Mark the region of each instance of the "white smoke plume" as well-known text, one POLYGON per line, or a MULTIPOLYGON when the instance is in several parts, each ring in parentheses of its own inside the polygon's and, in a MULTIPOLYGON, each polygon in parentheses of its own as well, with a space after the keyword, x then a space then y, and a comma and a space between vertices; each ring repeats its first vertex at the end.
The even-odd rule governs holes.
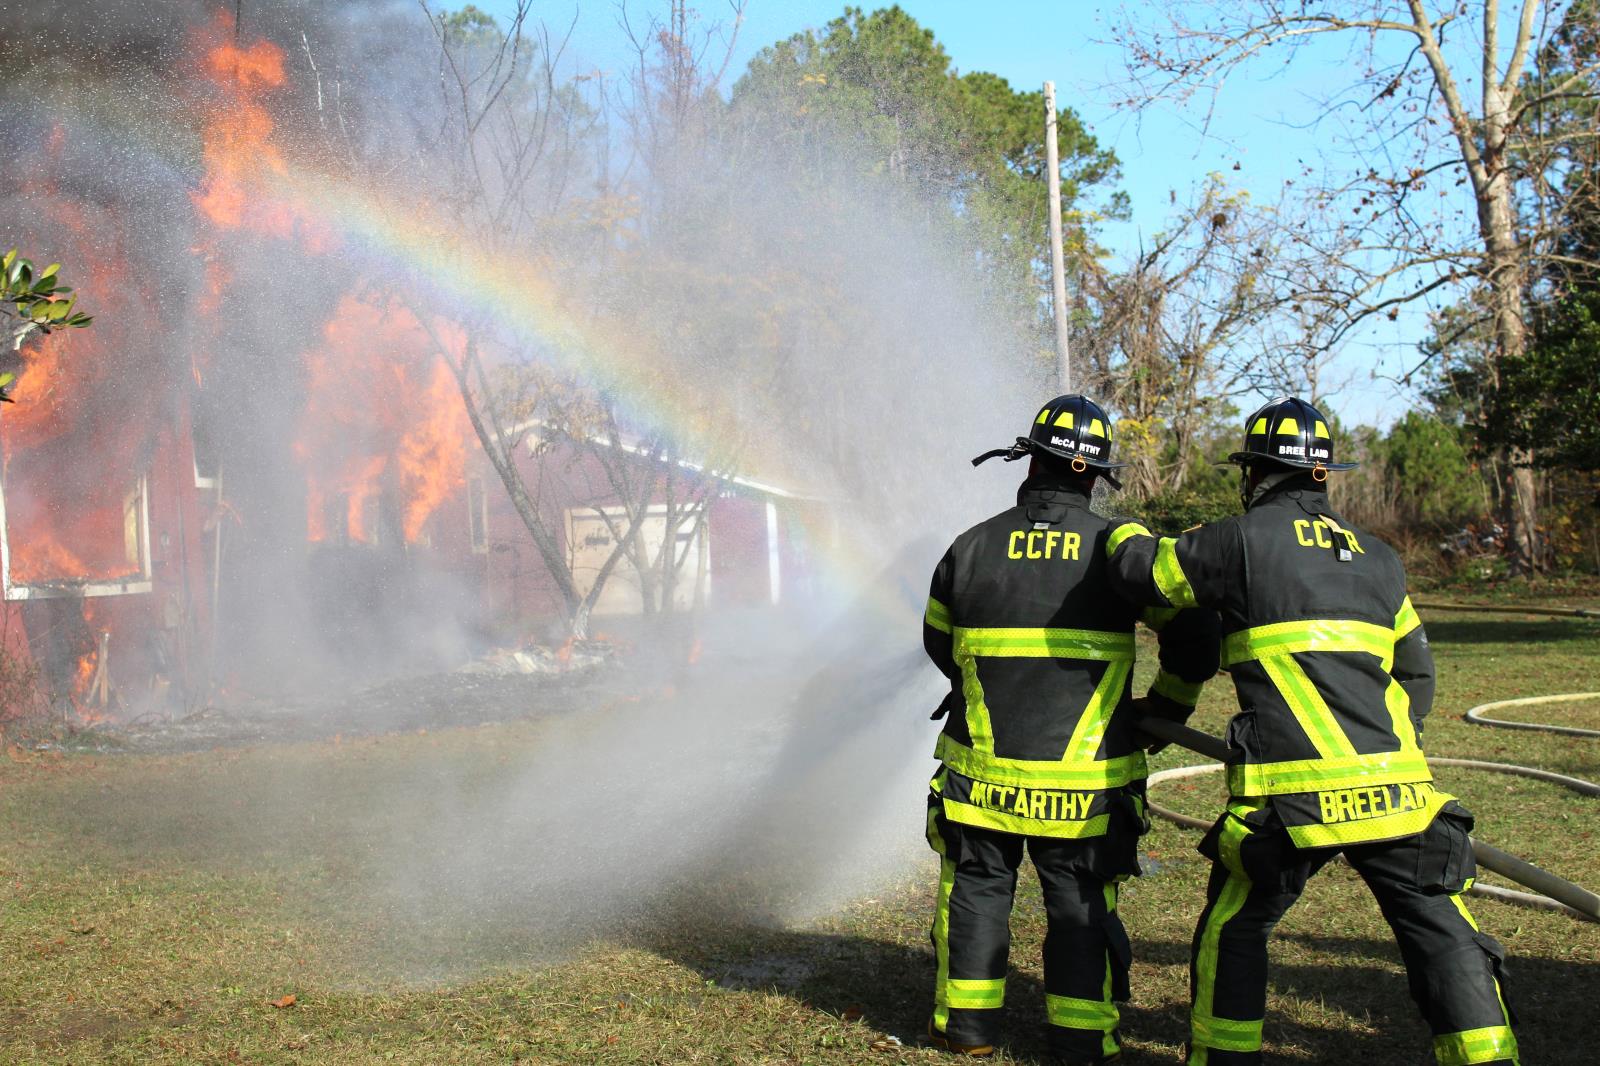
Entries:
MULTIPOLYGON (((567 713, 493 767, 419 762, 416 777, 318 815, 363 828, 364 844, 347 856, 340 891, 381 919, 378 955, 416 957, 418 943, 460 943, 460 929, 520 929, 512 954, 598 935, 688 907, 703 920, 791 920, 821 913, 899 867, 919 844, 941 678, 923 659, 918 638, 928 576, 951 537, 1007 504, 1022 470, 996 462, 974 472, 969 457, 1012 440, 1050 388, 1035 323, 1016 323, 974 284, 974 249, 916 181, 876 174, 844 130, 819 170, 800 174, 786 154, 731 142, 697 150, 694 172, 675 174, 677 194, 717 204, 716 225, 698 224, 673 242, 674 262, 629 272, 627 288, 597 301, 621 323, 641 308, 727 346, 674 351, 681 379, 706 382, 705 406, 725 422, 690 438, 734 434, 757 474, 822 498, 832 541, 819 555, 821 595, 806 607, 699 619, 705 653, 695 668, 651 676, 647 648, 629 668, 639 697, 567 713), (683 274, 780 279, 766 298, 780 340, 781 372, 730 350, 745 319, 682 282, 683 274)), ((206 368, 194 420, 219 460, 244 522, 228 555, 222 649, 262 701, 349 682, 347 653, 318 637, 306 571, 305 480, 293 447, 303 405, 303 364, 349 284, 438 301, 437 281, 354 232, 317 246, 316 224, 296 220, 277 233, 242 228, 218 240, 194 208, 207 185, 204 122, 218 92, 196 65, 196 39, 234 31, 241 48, 265 39, 282 54, 287 82, 269 98, 274 144, 291 166, 316 173, 335 230, 344 207, 341 173, 370 175, 374 159, 408 167, 439 217, 451 215, 449 175, 460 160, 440 158, 440 69, 435 38, 409 4, 246 4, 236 30, 234 4, 147 2, 52 4, 51 30, 35 33, 32 4, 0 2, 0 52, 9 73, 1 147, 14 176, 0 202, 5 228, 40 261, 60 259, 121 349, 120 375, 87 394, 97 432, 112 432, 121 411, 156 412, 196 363, 206 368), (121 292, 99 291, 82 254, 125 264, 121 292), (89 238, 74 237, 47 221, 70 209, 87 217, 89 238), (220 295, 210 292, 211 255, 225 268, 220 295), (363 158, 359 167, 329 156, 331 142, 363 158)), ((441 621, 449 602, 374 605, 368 623, 419 672, 459 662, 474 637, 441 621)), ((107 819, 106 832, 135 832, 184 854, 187 823, 129 804, 107 819)), ((558 280, 593 276, 578 238, 549 243, 544 269, 558 280)), ((339 795, 331 781, 283 780, 284 794, 339 795)), ((460 964, 442 945, 420 967, 460 964)), ((649 397, 618 397, 624 409, 649 410, 649 397)), ((658 336, 636 358, 661 358, 658 336)))

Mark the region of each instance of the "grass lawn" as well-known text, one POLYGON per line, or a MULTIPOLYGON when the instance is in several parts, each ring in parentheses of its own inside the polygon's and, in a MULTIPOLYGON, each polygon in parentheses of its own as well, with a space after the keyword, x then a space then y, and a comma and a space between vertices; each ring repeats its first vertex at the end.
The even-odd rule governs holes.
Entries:
MULTIPOLYGON (((936 868, 922 852, 908 853, 903 872, 830 916, 795 929, 730 921, 690 900, 631 911, 608 904, 606 921, 586 926, 582 894, 550 915, 529 914, 522 923, 429 915, 374 875, 380 856, 430 846, 414 795, 435 774, 471 766, 473 787, 492 792, 547 727, 527 723, 179 755, 61 755, 10 750, 0 771, 0 1062, 479 1063, 880 1063, 937 1061, 943 1056, 915 1044, 929 1008, 932 956, 925 938, 936 868)), ((1277 931, 1267 1033, 1269 1054, 1284 1062, 1427 1063, 1427 1041, 1386 928, 1355 875, 1336 865, 1319 875, 1277 931)), ((1467 726, 1459 714, 1485 700, 1595 689, 1600 622, 1424 613, 1441 669, 1439 702, 1425 736, 1430 753, 1525 763, 1600 778, 1600 741, 1467 726)), ((1192 832, 1160 824, 1145 839, 1150 873, 1124 890, 1123 912, 1135 946, 1134 999, 1123 1011, 1128 1063, 1176 1063, 1186 1028, 1187 950, 1206 872, 1192 832)), ((1508 949, 1525 1063, 1592 1063, 1600 1043, 1600 926, 1476 899, 1475 915, 1508 949)), ((1523 779, 1447 770, 1439 780, 1479 815, 1478 835, 1593 889, 1600 886, 1600 802, 1523 779)), ((1037 955, 1045 927, 1036 884, 1027 876, 1015 918, 1006 1062, 1041 1062, 1042 987, 1037 955)), ((1195 814, 1215 813, 1220 777, 1161 785, 1163 802, 1195 814)), ((1233 700, 1225 681, 1209 687, 1195 724, 1220 732, 1233 700)), ((1600 728, 1600 703, 1564 705, 1558 720, 1600 728)), ((1557 722, 1548 708, 1524 708, 1514 717, 1557 722)), ((1169 751, 1158 766, 1193 761, 1169 751)), ((901 798, 914 815, 921 795, 901 798)))

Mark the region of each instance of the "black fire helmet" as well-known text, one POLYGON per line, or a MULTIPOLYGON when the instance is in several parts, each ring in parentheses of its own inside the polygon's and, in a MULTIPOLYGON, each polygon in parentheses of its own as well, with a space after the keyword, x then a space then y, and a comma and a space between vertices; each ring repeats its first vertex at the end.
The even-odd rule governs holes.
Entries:
POLYGON ((1105 411, 1094 401, 1078 393, 1055 397, 1036 414, 1028 436, 1019 437, 1010 448, 993 450, 971 460, 974 466, 998 456, 1009 462, 1032 454, 1058 465, 1064 464, 1079 474, 1092 468, 1117 489, 1122 487, 1111 471, 1128 465, 1111 461, 1112 439, 1111 422, 1105 411))
POLYGON ((1315 407, 1299 398, 1289 397, 1270 402, 1248 417, 1246 422, 1244 448, 1229 455, 1228 462, 1243 465, 1264 461, 1305 470, 1342 471, 1353 469, 1360 464, 1333 462, 1334 440, 1324 415, 1315 407))

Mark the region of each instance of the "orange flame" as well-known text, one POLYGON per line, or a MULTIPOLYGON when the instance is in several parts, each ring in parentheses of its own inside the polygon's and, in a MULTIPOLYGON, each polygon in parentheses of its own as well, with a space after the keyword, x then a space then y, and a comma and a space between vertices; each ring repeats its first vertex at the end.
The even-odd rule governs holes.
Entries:
POLYGON ((200 190, 192 196, 198 209, 213 224, 224 229, 244 229, 285 238, 297 237, 314 251, 326 250, 333 242, 331 232, 295 204, 278 195, 265 195, 263 187, 275 177, 287 174, 288 166, 273 136, 276 124, 263 99, 286 84, 283 51, 267 40, 258 40, 244 48, 235 42, 232 17, 219 11, 207 28, 196 34, 195 49, 201 52, 201 69, 216 91, 202 129, 202 156, 206 172, 200 190))
POLYGON ((93 601, 83 600, 83 619, 90 643, 89 648, 76 662, 70 690, 70 697, 78 718, 84 724, 94 724, 109 719, 106 693, 101 687, 109 680, 101 677, 100 650, 103 645, 100 627, 96 626, 97 614, 93 601))
MULTIPOLYGON (((449 370, 432 353, 420 324, 405 310, 388 310, 353 296, 345 296, 325 329, 326 344, 307 355, 308 401, 295 451, 307 470, 307 535, 314 543, 336 536, 329 522, 337 518, 349 540, 371 543, 381 540, 384 514, 392 513, 406 542, 419 541, 429 517, 463 481, 468 426, 449 370)), ((206 177, 194 200, 197 210, 218 229, 243 229, 297 241, 310 253, 326 252, 336 243, 330 229, 315 220, 272 179, 288 173, 288 165, 275 137, 275 124, 266 102, 287 85, 283 51, 266 40, 237 44, 231 17, 220 12, 197 39, 204 76, 216 91, 201 140, 206 177)), ((207 296, 201 299, 202 314, 217 311, 232 277, 226 267, 207 256, 207 296)), ((197 361, 193 370, 198 380, 205 368, 197 361)))
POLYGON ((371 544, 383 536, 370 522, 374 505, 394 500, 400 535, 410 544, 420 540, 428 519, 445 499, 464 485, 468 425, 451 371, 434 351, 426 331, 408 310, 346 295, 324 330, 325 345, 307 354, 307 404, 295 448, 308 473, 308 538, 314 542, 330 539, 329 516, 342 514, 346 538, 371 544))
MULTIPOLYGON (((98 318, 91 330, 62 330, 28 340, 20 351, 22 366, 14 393, 17 402, 0 414, 0 445, 3 449, 10 576, 13 583, 115 578, 135 573, 142 565, 138 552, 127 549, 138 530, 129 531, 126 507, 138 474, 139 444, 154 421, 155 389, 149 369, 139 365, 149 350, 139 342, 156 334, 154 311, 127 268, 133 241, 121 218, 99 206, 72 202, 60 196, 48 178, 56 157, 47 154, 41 174, 23 179, 24 189, 38 193, 37 223, 47 235, 23 234, 50 248, 68 267, 67 278, 98 318)), ((52 152, 59 152, 66 142, 58 131, 47 140, 52 152)))

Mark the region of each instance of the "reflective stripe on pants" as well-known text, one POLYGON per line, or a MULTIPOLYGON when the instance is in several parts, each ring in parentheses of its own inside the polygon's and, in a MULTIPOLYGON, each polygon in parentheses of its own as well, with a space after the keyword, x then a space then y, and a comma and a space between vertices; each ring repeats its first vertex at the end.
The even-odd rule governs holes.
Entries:
MULTIPOLYGON (((1442 1066, 1517 1063, 1517 1046, 1501 983, 1502 952, 1497 944, 1478 930, 1460 897, 1473 873, 1466 828, 1471 820, 1457 807, 1449 807, 1423 832, 1392 840, 1344 847, 1343 854, 1371 890, 1394 933, 1406 965, 1410 990, 1432 1031, 1435 1060, 1442 1066)), ((1190 1066, 1228 1066, 1259 1063, 1266 998, 1268 937, 1276 923, 1301 894, 1307 880, 1342 849, 1296 849, 1276 817, 1258 801, 1235 801, 1207 836, 1201 848, 1214 862, 1204 909, 1192 944, 1190 1066)))
POLYGON ((1106 849, 1124 846, 1101 838, 1082 840, 1025 836, 950 822, 931 804, 928 829, 929 844, 942 855, 941 880, 932 931, 936 965, 934 1027, 953 1042, 969 1045, 994 1044, 999 1038, 999 1008, 1004 1004, 1010 942, 1009 922, 1018 871, 1025 849, 1039 873, 1048 921, 1043 953, 1046 1009, 1051 1050, 1065 1057, 1090 1060, 1117 1053, 1118 1012, 1113 998, 1127 998, 1128 940, 1115 913, 1116 883, 1104 875, 1106 849))

